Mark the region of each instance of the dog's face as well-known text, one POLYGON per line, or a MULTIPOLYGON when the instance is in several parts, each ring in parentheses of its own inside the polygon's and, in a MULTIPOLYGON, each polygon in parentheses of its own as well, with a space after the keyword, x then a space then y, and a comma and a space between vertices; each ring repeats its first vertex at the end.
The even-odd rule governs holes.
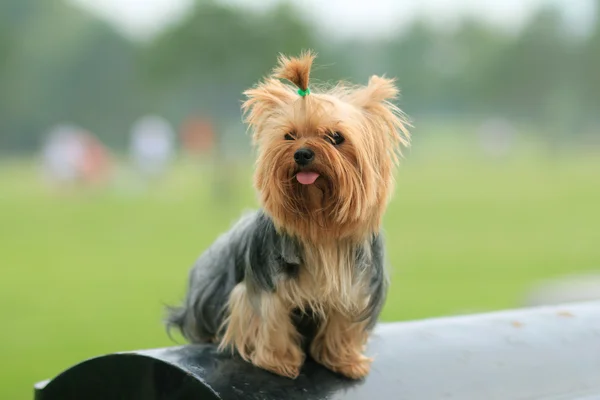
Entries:
MULTIPOLYGON (((306 240, 318 241, 348 237, 359 238, 378 229, 382 215, 393 187, 392 174, 399 146, 407 143, 407 133, 398 110, 387 101, 398 94, 392 80, 372 76, 367 86, 352 89, 340 86, 325 92, 301 96, 292 88, 273 78, 246 92, 248 99, 245 104, 249 123, 254 130, 254 139, 259 151, 255 174, 255 184, 265 211, 270 214, 280 229, 306 240)), ((302 73, 301 66, 309 69, 313 57, 309 54, 300 59, 281 59, 280 73, 295 68, 292 73, 302 73)), ((308 75, 306 71, 306 81, 303 90, 307 87, 308 75)))

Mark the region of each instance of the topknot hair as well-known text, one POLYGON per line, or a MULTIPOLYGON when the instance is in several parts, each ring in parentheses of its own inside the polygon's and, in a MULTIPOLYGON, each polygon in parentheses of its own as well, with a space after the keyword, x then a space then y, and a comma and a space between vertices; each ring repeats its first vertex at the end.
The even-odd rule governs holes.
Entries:
POLYGON ((301 53, 299 57, 288 57, 282 54, 279 55, 278 61, 278 65, 273 72, 274 77, 286 80, 297 86, 297 87, 303 91, 308 90, 311 67, 316 56, 316 54, 309 50, 301 53))

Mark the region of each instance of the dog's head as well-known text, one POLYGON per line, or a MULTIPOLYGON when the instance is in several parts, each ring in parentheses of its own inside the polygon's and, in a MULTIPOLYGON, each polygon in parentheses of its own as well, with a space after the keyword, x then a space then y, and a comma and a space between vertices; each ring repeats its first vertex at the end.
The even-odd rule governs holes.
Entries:
POLYGON ((400 110, 390 102, 398 93, 393 80, 375 76, 371 77, 366 86, 349 86, 341 83, 327 91, 309 87, 309 76, 314 57, 312 53, 306 52, 296 59, 280 56, 278 65, 270 76, 253 88, 245 92, 247 99, 243 104, 246 120, 253 132, 253 140, 259 150, 255 174, 255 185, 259 192, 262 205, 280 229, 305 240, 318 241, 343 238, 360 238, 379 229, 380 221, 393 188, 393 169, 398 160, 401 147, 408 145, 409 135, 406 122, 400 110), (294 86, 283 83, 280 78, 291 82, 294 86))

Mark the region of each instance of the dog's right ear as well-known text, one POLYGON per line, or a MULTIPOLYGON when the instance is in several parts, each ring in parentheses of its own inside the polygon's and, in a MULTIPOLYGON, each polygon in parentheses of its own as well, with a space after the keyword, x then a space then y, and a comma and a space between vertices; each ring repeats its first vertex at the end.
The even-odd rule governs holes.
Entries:
POLYGON ((297 96, 290 89, 290 88, 277 79, 269 78, 259 84, 255 87, 244 92, 246 99, 242 105, 242 109, 245 116, 245 121, 253 131, 253 138, 255 142, 260 139, 260 133, 263 129, 263 125, 287 105, 294 101, 297 96))
POLYGON ((313 51, 304 51, 297 57, 289 57, 279 54, 278 64, 272 72, 271 76, 253 88, 245 91, 246 101, 242 104, 242 109, 245 116, 245 121, 253 131, 253 141, 259 141, 264 128, 264 124, 271 120, 286 106, 300 98, 304 98, 310 91, 308 87, 311 68, 316 55, 313 51), (283 84, 280 80, 288 81, 300 90, 297 92, 288 85, 283 84))

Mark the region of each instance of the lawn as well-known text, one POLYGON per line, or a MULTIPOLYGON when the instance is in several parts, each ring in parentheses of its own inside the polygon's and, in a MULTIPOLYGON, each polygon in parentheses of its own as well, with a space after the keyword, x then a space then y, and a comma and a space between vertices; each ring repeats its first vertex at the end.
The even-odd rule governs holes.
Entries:
MULTIPOLYGON (((240 170, 228 201, 215 201, 208 169, 178 165, 168 179, 145 188, 131 185, 131 176, 124 173, 109 191, 57 194, 42 186, 31 162, 21 160, 0 164, 0 309, 1 399, 32 399, 32 383, 55 375, 74 362, 103 353, 171 345, 161 325, 162 304, 177 301, 183 294, 187 271, 198 254, 244 210, 256 206, 247 169, 240 170)), ((383 320, 404 320, 521 306, 529 288, 541 279, 579 271, 600 270, 600 160, 597 155, 572 154, 553 160, 526 147, 505 161, 486 160, 471 146, 458 146, 451 139, 426 143, 408 155, 398 175, 398 189, 384 221, 393 281, 383 320)))

